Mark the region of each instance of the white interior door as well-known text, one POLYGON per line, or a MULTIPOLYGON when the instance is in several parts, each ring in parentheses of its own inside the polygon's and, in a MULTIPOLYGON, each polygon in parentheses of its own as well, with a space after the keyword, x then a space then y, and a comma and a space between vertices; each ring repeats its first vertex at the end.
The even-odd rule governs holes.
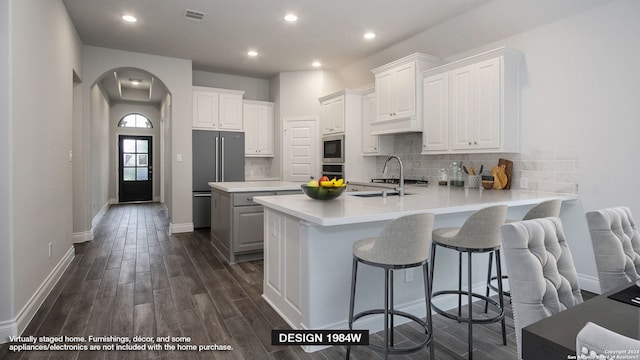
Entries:
POLYGON ((296 118, 284 119, 283 154, 284 181, 304 182, 308 181, 311 176, 317 177, 318 171, 318 157, 317 153, 318 149, 317 120, 314 116, 305 118, 296 118))

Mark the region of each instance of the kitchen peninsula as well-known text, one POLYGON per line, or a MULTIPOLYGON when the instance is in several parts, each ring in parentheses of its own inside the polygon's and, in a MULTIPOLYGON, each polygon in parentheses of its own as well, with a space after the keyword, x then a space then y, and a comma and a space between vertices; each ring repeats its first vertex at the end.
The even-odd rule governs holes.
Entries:
MULTIPOLYGON (((406 187, 407 196, 362 197, 362 192, 349 192, 334 200, 326 201, 313 200, 304 195, 259 197, 253 200, 264 206, 264 299, 295 329, 347 329, 347 325, 352 259, 352 244, 359 239, 377 236, 386 223, 405 214, 432 213, 436 214, 434 228, 446 226, 460 226, 474 211, 491 205, 504 204, 509 207, 508 218, 521 218, 527 210, 539 202, 556 198, 563 199, 562 218, 583 213, 577 195, 521 191, 490 190, 417 185, 406 187)), ((394 303, 398 309, 424 317, 424 296, 421 273, 412 269, 396 271, 394 303)), ((383 272, 367 266, 360 266, 358 278, 359 285, 356 300, 356 309, 381 308, 383 300, 383 272)), ((434 290, 457 285, 457 255, 453 251, 438 251, 438 276, 434 281, 434 290)), ((383 322, 371 316, 358 322, 358 327, 379 331, 383 322)), ((486 280, 487 261, 479 258, 474 264, 478 278, 474 283, 486 280)), ((445 298, 438 305, 445 309, 456 307, 455 299, 445 298)), ((307 351, 317 350, 312 347, 306 347, 307 351)), ((484 288, 474 290, 484 292, 484 288)))

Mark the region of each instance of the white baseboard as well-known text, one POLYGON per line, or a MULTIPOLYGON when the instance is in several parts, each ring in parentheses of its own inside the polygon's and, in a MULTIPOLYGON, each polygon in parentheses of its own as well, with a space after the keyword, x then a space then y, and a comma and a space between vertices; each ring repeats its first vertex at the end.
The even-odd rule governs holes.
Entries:
POLYGON ((578 274, 578 278, 580 289, 594 293, 599 294, 601 293, 600 283, 598 278, 590 275, 580 274, 578 274))
POLYGON ((75 233, 72 234, 72 239, 73 243, 80 243, 93 240, 94 238, 93 233, 93 229, 91 229, 91 230, 83 232, 75 233))
POLYGON ((108 209, 109 209, 110 205, 110 201, 104 204, 104 205, 98 213, 93 217, 92 222, 92 228, 95 228, 100 222, 108 209))
POLYGON ((179 233, 193 232, 194 231, 194 227, 193 223, 186 223, 178 224, 170 223, 169 226, 169 232, 170 234, 179 233))
POLYGON ((53 269, 29 300, 19 312, 15 318, 7 321, 0 322, 0 343, 8 342, 10 336, 18 336, 23 332, 55 285, 56 285, 67 268, 75 256, 75 248, 72 246, 53 269))

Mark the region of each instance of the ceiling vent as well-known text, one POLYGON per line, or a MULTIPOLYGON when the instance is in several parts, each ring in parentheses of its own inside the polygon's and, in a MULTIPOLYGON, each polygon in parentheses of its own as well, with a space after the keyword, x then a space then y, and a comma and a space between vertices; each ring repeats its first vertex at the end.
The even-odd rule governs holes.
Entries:
POLYGON ((202 20, 204 17, 205 13, 199 11, 187 9, 185 11, 185 18, 194 21, 202 21, 202 20))

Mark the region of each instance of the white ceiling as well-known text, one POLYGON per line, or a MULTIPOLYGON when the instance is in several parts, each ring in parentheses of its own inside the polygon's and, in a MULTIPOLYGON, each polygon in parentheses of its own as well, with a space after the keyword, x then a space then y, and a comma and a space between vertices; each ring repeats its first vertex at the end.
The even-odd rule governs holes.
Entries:
MULTIPOLYGON (((268 79, 280 72, 312 70, 311 62, 316 60, 322 62, 322 69, 339 70, 431 29, 438 35, 441 52, 445 53, 449 37, 453 45, 460 36, 482 39, 485 33, 503 38, 612 0, 345 0, 72 0, 63 0, 83 44, 192 60, 194 70, 198 70, 268 79), (187 9, 205 13, 204 19, 198 22, 184 18, 187 9), (449 29, 444 34, 438 25, 448 22, 454 18, 463 19, 455 22, 454 33, 449 29), (282 17, 289 12, 296 14, 299 19, 295 24, 286 23, 282 17), (133 14, 139 19, 134 25, 121 21, 123 14, 133 14), (377 38, 365 41, 363 34, 368 31, 376 32, 377 38), (256 50, 260 54, 253 59, 247 56, 247 50, 256 50)), ((119 85, 126 86, 129 78, 138 77, 148 82, 152 81, 152 74, 118 71, 119 78, 107 79, 102 84, 114 101, 143 101, 136 98, 114 97, 119 85)), ((157 96, 164 89, 153 84, 151 102, 158 102, 157 96)), ((128 92, 139 96, 141 92, 128 92)))
POLYGON ((488 0, 321 0, 135 0, 63 0, 84 44, 193 60, 193 69, 261 78, 269 78, 280 72, 312 69, 311 63, 315 60, 321 61, 324 69, 338 70, 355 61, 373 54, 442 22, 490 1, 488 0), (183 16, 187 8, 205 13, 204 19, 200 22, 187 19, 183 16), (123 23, 121 16, 126 13, 134 14, 139 20, 134 24, 123 23), (299 19, 296 24, 286 23, 282 17, 289 12, 295 13, 299 19), (378 37, 368 41, 363 38, 365 31, 374 31, 378 37), (249 58, 246 52, 253 48, 260 53, 257 58, 249 58))

